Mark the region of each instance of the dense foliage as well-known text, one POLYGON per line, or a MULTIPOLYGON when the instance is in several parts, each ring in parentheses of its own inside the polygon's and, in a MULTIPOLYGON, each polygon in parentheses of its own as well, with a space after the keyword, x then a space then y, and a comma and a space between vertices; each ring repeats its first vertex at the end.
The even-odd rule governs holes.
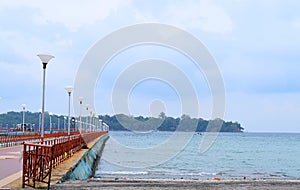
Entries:
MULTIPOLYGON (((13 111, 1 114, 0 115, 0 128, 3 129, 7 129, 14 130, 16 129, 18 124, 22 124, 23 120, 23 112, 16 112, 13 111)), ((41 117, 41 113, 37 112, 34 113, 27 111, 25 113, 25 122, 24 122, 28 127, 29 125, 34 128, 33 129, 37 130, 39 128, 41 117)), ((52 115, 51 116, 51 123, 53 128, 56 128, 58 125, 58 120, 60 120, 60 126, 62 127, 64 123, 64 116, 52 115)), ((48 112, 45 112, 45 116, 44 121, 45 129, 49 129, 50 127, 50 116, 48 112)), ((66 118, 65 121, 66 123, 66 118)))
MULTIPOLYGON (((227 122, 220 119, 208 120, 192 118, 188 115, 184 115, 179 118, 168 117, 162 112, 158 118, 138 116, 138 117, 129 116, 122 114, 112 116, 106 115, 98 117, 110 126, 110 130, 118 131, 119 130, 146 131, 173 131, 177 130, 182 131, 190 131, 203 132, 207 131, 212 132, 218 131, 225 132, 241 132, 244 130, 239 123, 231 121, 227 122)), ((0 127, 8 129, 15 129, 17 124, 22 124, 22 112, 7 112, 9 113, 0 114, 0 127)), ((29 123, 37 130, 39 126, 41 114, 37 112, 36 113, 28 112, 28 110, 25 114, 25 123, 29 123)), ((51 115, 52 128, 56 128, 58 125, 58 119, 60 122, 60 127, 62 128, 66 122, 65 116, 51 115)), ((45 112, 45 129, 50 128, 50 116, 48 112, 45 112)), ((86 118, 83 118, 83 121, 86 121, 86 118)))
POLYGON ((163 131, 173 131, 177 130, 181 131, 212 132, 220 131, 221 132, 243 132, 244 128, 242 128, 240 124, 236 122, 226 122, 220 119, 208 120, 192 118, 187 115, 184 115, 180 118, 167 117, 164 113, 161 113, 159 118, 147 117, 139 116, 137 117, 129 116, 122 114, 111 116, 108 115, 100 116, 101 119, 110 126, 110 130, 122 130, 145 131, 150 131, 154 130, 163 131))

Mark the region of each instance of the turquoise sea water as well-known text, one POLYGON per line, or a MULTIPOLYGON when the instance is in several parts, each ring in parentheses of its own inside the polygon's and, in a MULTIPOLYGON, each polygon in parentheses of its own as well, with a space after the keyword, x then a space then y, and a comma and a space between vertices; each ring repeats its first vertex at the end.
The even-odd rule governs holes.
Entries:
MULTIPOLYGON (((164 147, 164 143, 169 141, 173 134, 172 132, 158 132, 144 133, 122 132, 110 132, 110 138, 107 142, 96 172, 95 177, 162 178, 201 178, 214 177, 231 178, 235 177, 266 178, 300 178, 300 134, 280 133, 220 133, 211 147, 204 153, 200 154, 199 147, 204 134, 191 134, 191 139, 187 145, 179 138, 169 146, 164 147), (159 160, 170 153, 176 153, 177 147, 181 147, 179 153, 171 156, 167 156, 167 161, 153 162, 153 160, 159 160), (112 142, 116 142, 127 147, 126 151, 122 151, 114 146, 112 142), (153 148, 150 155, 143 155, 143 151, 149 151, 153 148), (159 149, 155 150, 156 147, 162 147, 159 149)), ((180 133, 178 137, 186 135, 188 133, 180 133)))

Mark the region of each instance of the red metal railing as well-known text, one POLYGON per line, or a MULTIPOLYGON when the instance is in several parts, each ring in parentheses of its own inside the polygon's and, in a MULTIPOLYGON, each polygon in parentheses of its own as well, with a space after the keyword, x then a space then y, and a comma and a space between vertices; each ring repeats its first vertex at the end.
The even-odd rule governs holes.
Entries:
POLYGON ((85 133, 81 134, 81 135, 83 139, 86 144, 90 142, 103 135, 109 133, 106 131, 102 132, 97 132, 85 133))
MULTIPOLYGON (((15 135, 1 135, 0 138, 0 147, 16 146, 17 145, 23 144, 23 142, 33 142, 38 143, 42 141, 41 136, 40 134, 36 134, 32 133, 34 134, 15 135)), ((68 136, 67 132, 59 132, 55 133, 44 134, 44 139, 57 138, 61 137, 62 136, 68 136)), ((70 135, 78 135, 81 133, 77 132, 71 132, 70 135)))
POLYGON ((33 187, 35 188, 37 182, 46 183, 49 190, 50 184, 51 174, 51 170, 59 164, 71 156, 82 148, 82 146, 108 132, 93 132, 91 133, 80 134, 78 133, 74 133, 70 136, 61 136, 57 137, 48 135, 48 139, 41 144, 24 143, 23 162, 23 174, 22 185, 23 189, 26 186, 33 187))
POLYGON ((30 142, 39 141, 40 139, 40 135, 36 134, 27 134, 25 135, 16 135, 12 136, 4 135, 0 136, 0 146, 4 147, 11 146, 19 145, 23 143, 25 141, 32 141, 30 142))
MULTIPOLYGON (((58 132, 56 133, 52 133, 44 134, 44 138, 53 138, 65 136, 68 136, 68 133, 66 132, 58 132)), ((81 133, 79 132, 70 132, 71 137, 73 135, 77 135, 81 133)))
POLYGON ((22 187, 24 188, 26 184, 27 186, 35 188, 36 184, 36 182, 40 182, 50 184, 51 174, 52 168, 52 164, 51 160, 53 159, 53 146, 49 145, 37 144, 24 143, 23 162, 23 177, 22 181, 23 181, 22 187))

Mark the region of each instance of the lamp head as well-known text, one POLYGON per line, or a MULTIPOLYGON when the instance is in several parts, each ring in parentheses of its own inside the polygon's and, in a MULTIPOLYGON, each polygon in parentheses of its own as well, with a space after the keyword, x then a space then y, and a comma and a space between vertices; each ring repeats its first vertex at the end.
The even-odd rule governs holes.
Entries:
POLYGON ((38 54, 37 56, 40 58, 43 64, 44 65, 46 65, 53 57, 54 59, 54 56, 46 54, 38 54))
POLYGON ((73 87, 71 86, 67 86, 65 87, 66 91, 70 94, 73 90, 73 87))
POLYGON ((26 104, 25 104, 23 104, 21 105, 24 110, 27 106, 26 104))
POLYGON ((84 99, 83 97, 79 97, 79 101, 81 105, 84 99))

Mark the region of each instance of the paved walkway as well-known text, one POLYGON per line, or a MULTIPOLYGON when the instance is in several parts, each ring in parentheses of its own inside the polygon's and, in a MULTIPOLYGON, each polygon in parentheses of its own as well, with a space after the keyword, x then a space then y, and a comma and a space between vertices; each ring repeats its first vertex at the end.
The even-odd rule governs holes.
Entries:
POLYGON ((18 178, 22 177, 22 152, 23 146, 16 146, 12 147, 0 148, 0 188, 10 183, 18 178))

